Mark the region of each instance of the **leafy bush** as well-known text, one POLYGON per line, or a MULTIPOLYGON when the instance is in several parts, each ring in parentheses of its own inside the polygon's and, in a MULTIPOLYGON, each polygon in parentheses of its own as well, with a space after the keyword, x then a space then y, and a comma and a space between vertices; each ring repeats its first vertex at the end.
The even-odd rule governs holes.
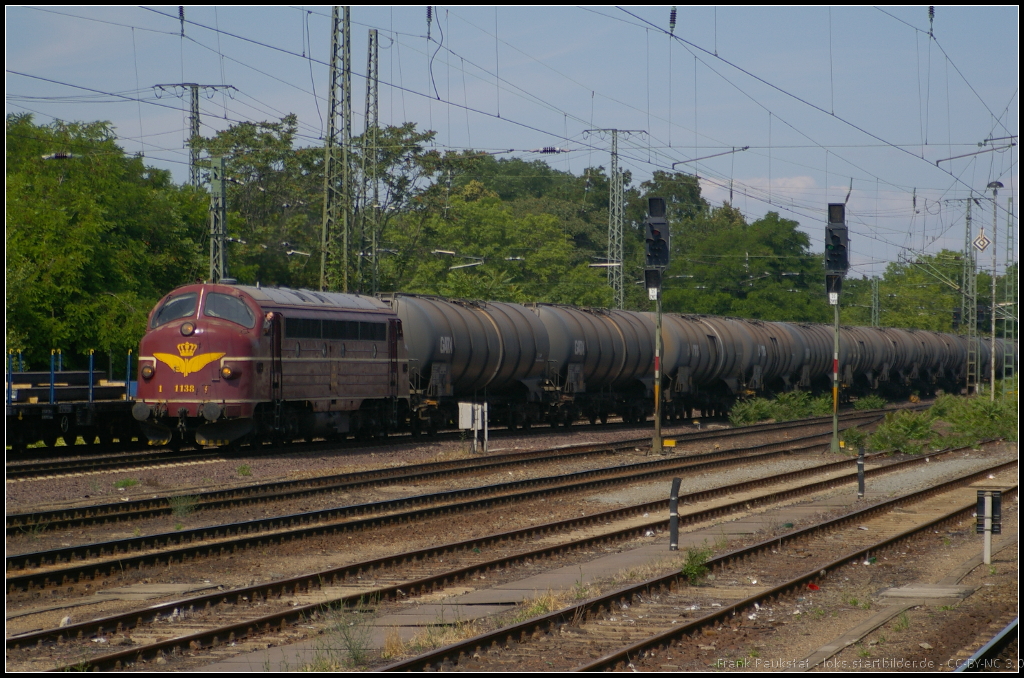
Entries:
POLYGON ((880 409, 884 407, 888 402, 882 397, 877 395, 868 395, 858 399, 856 403, 854 403, 854 409, 859 411, 863 410, 880 409))
POLYGON ((780 393, 773 401, 760 397, 749 400, 739 400, 729 414, 729 420, 735 426, 742 426, 772 419, 776 421, 789 421, 811 417, 826 417, 833 413, 833 399, 827 394, 812 397, 807 391, 791 391, 787 393, 780 393))
POLYGON ((885 420, 871 437, 869 445, 872 450, 880 451, 901 452, 907 454, 920 454, 932 438, 934 434, 931 427, 933 419, 928 411, 922 412, 915 412, 904 410, 899 410, 886 415, 885 420))
POLYGON ((845 448, 848 453, 856 453, 861 446, 867 446, 867 442, 869 438, 869 434, 855 427, 844 430, 840 434, 840 438, 845 444, 845 448))
POLYGON ((759 398, 737 402, 730 413, 730 420, 733 425, 740 426, 769 420, 786 421, 817 416, 828 416, 832 414, 832 395, 824 395, 813 399, 809 393, 802 391, 793 391, 781 394, 774 400, 759 398))
POLYGON ((971 398, 954 398, 942 401, 941 419, 951 425, 953 433, 970 438, 975 442, 988 438, 1002 438, 1012 441, 1017 441, 1018 401, 1015 391, 994 401, 990 401, 983 396, 971 398))
POLYGON ((771 402, 765 399, 758 398, 753 400, 738 401, 733 407, 730 413, 730 422, 735 426, 740 426, 752 424, 772 418, 772 411, 771 402))
POLYGON ((801 418, 809 416, 812 406, 812 400, 809 393, 802 391, 791 391, 791 392, 780 394, 773 404, 773 410, 776 420, 780 421, 784 421, 801 418))
POLYGON ((691 547, 687 549, 685 562, 681 569, 681 574, 686 577, 691 585, 696 585, 702 582, 706 577, 708 573, 708 568, 706 564, 712 554, 712 549, 708 547, 691 547))
POLYGON ((833 414, 833 399, 831 395, 825 394, 811 401, 809 406, 809 410, 807 414, 802 416, 810 416, 814 417, 821 416, 829 416, 833 414))

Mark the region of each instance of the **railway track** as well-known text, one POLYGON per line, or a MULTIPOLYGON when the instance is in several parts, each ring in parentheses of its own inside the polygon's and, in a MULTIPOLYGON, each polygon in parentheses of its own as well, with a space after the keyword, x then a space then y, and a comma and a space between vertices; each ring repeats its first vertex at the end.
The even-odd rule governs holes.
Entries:
MULTIPOLYGON (((675 473, 693 473, 796 452, 821 451, 827 443, 827 434, 817 434, 806 439, 772 443, 749 450, 727 450, 686 457, 663 457, 641 463, 449 491, 283 516, 171 532, 7 556, 6 565, 8 591, 55 585, 64 586, 129 569, 211 556, 313 537, 368 529, 390 524, 417 521, 430 517, 483 509, 566 493, 578 493, 662 477, 675 473), (74 563, 63 567, 49 567, 62 563, 74 563), (98 561, 104 555, 113 557, 98 561), (11 573, 28 570, 21 575, 11 573)), ((856 460, 851 459, 838 464, 852 465, 856 460)))
POLYGON ((1001 627, 996 627, 994 635, 973 654, 965 660, 957 660, 955 672, 991 672, 1020 671, 1021 667, 1019 656, 1019 617, 1014 616, 1013 620, 1001 627))
MULTIPOLYGON (((320 612, 324 605, 356 606, 367 600, 402 599, 480 573, 554 555, 567 549, 586 548, 594 544, 623 539, 654 529, 663 529, 667 521, 660 520, 593 537, 513 554, 489 562, 483 554, 469 565, 460 559, 455 569, 437 566, 436 559, 443 554, 448 561, 453 553, 470 554, 492 548, 495 540, 513 543, 525 538, 524 534, 495 535, 486 539, 444 546, 437 549, 391 557, 386 565, 401 571, 390 576, 402 580, 388 586, 372 588, 363 585, 353 592, 352 582, 345 579, 373 573, 374 581, 383 578, 378 570, 386 564, 379 561, 351 565, 348 569, 319 572, 299 578, 192 598, 91 622, 8 639, 9 657, 48 642, 87 643, 95 639, 131 634, 132 649, 88 659, 89 667, 103 669, 117 668, 146 658, 155 659, 163 653, 185 652, 222 643, 234 643, 272 629, 284 629, 295 623, 303 623, 320 612), (212 616, 221 621, 235 616, 230 610, 246 612, 248 619, 189 634, 197 625, 209 627, 212 616), (435 572, 410 582, 411 573, 408 563, 431 564, 435 572), (139 645, 144 638, 166 636, 171 627, 177 638, 139 645), (349 594, 330 601, 330 593, 346 590, 349 594), (274 606, 285 609, 253 618, 254 614, 270 611, 274 606), (139 624, 155 626, 150 632, 139 624)), ((689 517, 695 521, 705 520, 726 510, 748 510, 753 500, 745 498, 730 509, 719 507, 689 517)), ((813 483, 797 491, 818 492, 824 487, 851 481, 852 475, 813 483)), ((534 534, 548 534, 568 526, 552 524, 522 531, 534 534)), ((632 511, 664 511, 667 501, 654 504, 632 507, 632 511)), ((610 513, 596 517, 599 523, 613 519, 610 513)), ((589 518, 562 522, 579 524, 589 518)), ((892 471, 891 467, 874 471, 878 473, 892 471)), ((741 490, 731 487, 730 494, 741 490)), ((778 501, 778 496, 765 500, 778 501)))
POLYGON ((575 605, 383 667, 387 671, 422 670, 466 670, 470 671, 521 670, 656 670, 679 659, 691 649, 699 650, 706 637, 723 635, 749 642, 763 626, 756 621, 763 616, 766 622, 790 613, 801 594, 835 584, 839 569, 891 554, 901 543, 944 525, 969 519, 977 501, 966 484, 996 473, 1015 471, 1016 462, 1010 462, 900 498, 714 558, 706 564, 714 572, 736 579, 751 572, 757 581, 765 567, 763 561, 795 547, 806 553, 835 553, 822 541, 831 535, 833 541, 842 540, 844 549, 838 558, 804 560, 801 573, 733 603, 730 597, 692 588, 684 575, 678 572, 617 590, 575 605), (887 514, 895 507, 914 505, 916 515, 928 518, 909 528, 906 513, 895 519, 887 514), (699 615, 687 614, 709 608, 713 611, 699 615))
MULTIPOLYGON (((434 442, 458 440, 461 434, 457 431, 444 431, 431 436, 414 436, 408 433, 394 433, 383 437, 367 439, 294 441, 282 444, 264 443, 260 446, 244 445, 199 448, 187 447, 176 450, 169 448, 154 449, 150 448, 126 449, 117 445, 70 446, 51 448, 32 448, 44 459, 30 461, 18 460, 6 462, 6 475, 9 480, 24 480, 59 477, 65 475, 142 469, 171 464, 188 463, 199 460, 223 460, 240 457, 248 458, 284 454, 296 454, 326 451, 349 453, 423 440, 434 442), (70 450, 85 452, 79 456, 67 458, 70 450)), ((531 435, 542 436, 550 432, 550 428, 512 429, 496 428, 489 434, 496 439, 513 435, 531 435)), ((601 431, 635 429, 643 426, 615 422, 600 426, 601 431)))
MULTIPOLYGON (((296 454, 326 451, 347 453, 421 441, 438 442, 460 440, 460 432, 442 432, 434 436, 415 437, 407 433, 399 433, 375 439, 366 440, 293 442, 282 445, 265 444, 257 448, 246 446, 172 450, 168 448, 135 450, 116 446, 76 446, 51 448, 33 448, 33 454, 44 459, 6 461, 6 477, 8 481, 21 481, 70 475, 142 469, 201 461, 222 461, 242 457, 248 458, 284 454, 296 454), (71 458, 64 458, 78 448, 87 453, 71 458)), ((762 431, 804 426, 814 422, 831 422, 831 416, 802 419, 793 421, 713 430, 693 430, 672 434, 677 438, 687 441, 706 440, 725 436, 756 433, 762 431)), ((491 436, 497 438, 526 435, 543 436, 555 431, 564 434, 566 429, 562 427, 538 427, 525 430, 492 429, 491 436)), ((575 430, 633 430, 651 427, 650 421, 644 425, 613 423, 593 427, 582 424, 571 427, 575 430)), ((888 410, 849 411, 840 414, 841 419, 870 413, 883 414, 888 410)), ((907 404, 909 409, 920 409, 928 404, 907 404)), ((665 426, 677 426, 679 422, 665 422, 665 426)))
MULTIPOLYGON (((527 451, 483 457, 377 469, 361 472, 259 484, 187 495, 148 498, 94 505, 68 507, 25 513, 15 513, 6 515, 6 531, 9 536, 28 531, 58 530, 120 521, 159 517, 173 514, 177 502, 186 501, 196 510, 207 510, 290 499, 369 486, 408 482, 492 470, 525 462, 544 463, 579 457, 614 453, 650 444, 650 438, 628 438, 614 443, 572 445, 550 450, 527 451)), ((780 424, 690 433, 677 437, 682 444, 739 437, 769 431, 777 432, 826 425, 817 419, 780 424)), ((842 420, 844 428, 879 421, 880 415, 875 411, 846 414, 842 420)))

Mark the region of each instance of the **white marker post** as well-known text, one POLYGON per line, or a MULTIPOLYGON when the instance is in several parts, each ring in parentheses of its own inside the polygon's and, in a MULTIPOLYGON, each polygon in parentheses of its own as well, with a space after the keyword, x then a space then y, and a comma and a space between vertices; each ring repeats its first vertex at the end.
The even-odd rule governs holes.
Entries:
POLYGON ((488 408, 486 403, 480 404, 464 402, 459 402, 459 428, 465 430, 473 430, 473 442, 472 453, 477 455, 478 445, 478 432, 483 430, 483 453, 487 455, 488 445, 488 408))

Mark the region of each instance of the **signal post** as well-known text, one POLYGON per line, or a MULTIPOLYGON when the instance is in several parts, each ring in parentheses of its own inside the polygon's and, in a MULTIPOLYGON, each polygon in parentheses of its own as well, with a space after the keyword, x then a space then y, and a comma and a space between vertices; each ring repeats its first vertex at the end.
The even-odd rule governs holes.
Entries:
POLYGON ((664 198, 648 198, 648 215, 645 221, 646 231, 646 255, 645 282, 650 299, 656 301, 656 323, 654 369, 654 397, 655 401, 654 422, 654 434, 652 442, 652 454, 663 454, 661 427, 662 396, 661 391, 661 358, 663 342, 662 335, 662 303, 661 299, 662 275, 669 262, 670 239, 664 198))
POLYGON ((839 363, 839 343, 840 322, 839 301, 843 279, 849 268, 849 241, 848 230, 845 220, 845 203, 829 203, 828 208, 828 221, 826 226, 825 247, 826 288, 829 303, 834 309, 834 344, 833 367, 833 435, 831 445, 831 452, 839 453, 838 418, 839 363))

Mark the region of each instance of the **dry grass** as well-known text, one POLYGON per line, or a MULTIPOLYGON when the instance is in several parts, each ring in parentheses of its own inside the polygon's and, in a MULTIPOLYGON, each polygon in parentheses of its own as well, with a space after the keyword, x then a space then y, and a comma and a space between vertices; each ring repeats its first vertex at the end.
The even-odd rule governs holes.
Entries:
POLYGON ((478 633, 476 626, 473 622, 457 621, 449 624, 430 625, 417 632, 407 645, 403 644, 403 652, 421 653, 458 642, 472 637, 478 633))
POLYGON ((381 658, 386 660, 398 658, 404 656, 408 651, 406 644, 400 637, 397 627, 390 627, 387 632, 381 652, 381 658))
POLYGON ((511 623, 519 623, 540 615, 549 613, 567 606, 572 599, 570 592, 562 591, 556 592, 549 590, 545 594, 525 601, 517 607, 511 623))
POLYGON ((675 571, 680 569, 685 560, 682 556, 670 556, 661 558, 655 561, 644 563, 624 569, 613 575, 612 580, 614 584, 625 584, 643 581, 675 571))
POLYGON ((450 461, 469 458, 472 456, 471 451, 471 442, 469 443, 464 443, 459 446, 437 452, 430 461, 439 462, 450 461))

